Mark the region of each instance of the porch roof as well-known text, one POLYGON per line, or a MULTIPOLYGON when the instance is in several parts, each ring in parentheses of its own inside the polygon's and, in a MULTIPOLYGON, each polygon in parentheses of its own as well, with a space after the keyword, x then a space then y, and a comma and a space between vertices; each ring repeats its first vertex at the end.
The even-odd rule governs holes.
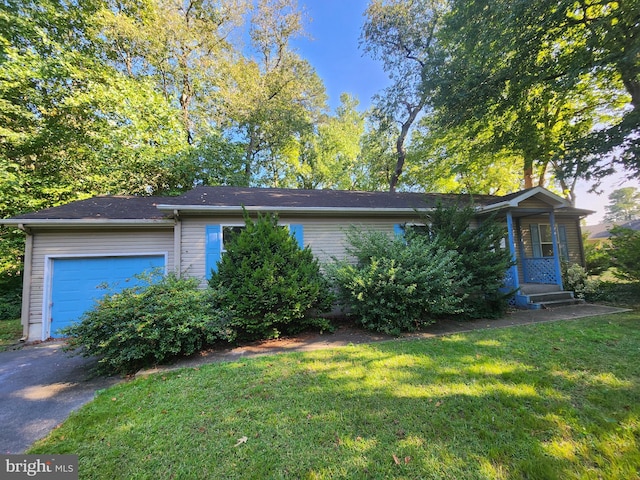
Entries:
POLYGON ((502 211, 511 211, 513 217, 524 217, 548 213, 552 211, 559 216, 576 216, 580 217, 589 215, 596 212, 591 210, 581 209, 573 207, 569 201, 541 187, 535 187, 500 197, 494 201, 478 207, 479 214, 487 214, 502 211), (535 200, 538 202, 526 202, 529 204, 523 204, 528 200, 535 200))

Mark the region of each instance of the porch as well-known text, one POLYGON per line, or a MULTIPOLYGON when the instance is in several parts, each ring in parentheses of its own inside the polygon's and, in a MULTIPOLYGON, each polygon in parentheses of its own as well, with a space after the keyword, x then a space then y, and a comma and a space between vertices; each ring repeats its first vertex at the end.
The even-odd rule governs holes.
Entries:
POLYGON ((507 201, 486 210, 500 215, 505 220, 508 235, 505 242, 515 263, 507 272, 504 283, 506 292, 513 292, 511 303, 518 308, 539 309, 580 303, 584 301, 575 298, 573 292, 563 290, 561 262, 584 264, 584 254, 580 226, 580 218, 591 212, 573 208, 566 200, 538 187, 515 195, 507 201))

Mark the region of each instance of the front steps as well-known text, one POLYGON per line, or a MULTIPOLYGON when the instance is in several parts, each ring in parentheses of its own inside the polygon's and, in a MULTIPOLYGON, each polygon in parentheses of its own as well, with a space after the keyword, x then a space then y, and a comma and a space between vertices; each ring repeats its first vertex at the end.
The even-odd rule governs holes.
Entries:
POLYGON ((515 302, 517 307, 529 309, 547 309, 556 307, 581 304, 586 302, 582 299, 576 299, 573 292, 561 290, 559 285, 533 284, 525 284, 521 285, 519 294, 515 294, 515 302))

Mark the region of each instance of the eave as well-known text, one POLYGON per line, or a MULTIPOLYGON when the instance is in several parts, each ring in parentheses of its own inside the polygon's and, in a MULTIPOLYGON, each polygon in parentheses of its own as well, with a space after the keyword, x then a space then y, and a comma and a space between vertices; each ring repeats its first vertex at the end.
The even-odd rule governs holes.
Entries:
POLYGON ((276 206, 228 206, 206 205, 179 205, 161 204, 156 207, 161 211, 170 212, 174 215, 209 215, 213 214, 218 215, 242 215, 243 211, 254 213, 272 213, 302 216, 322 216, 326 217, 337 216, 386 216, 411 215, 421 211, 428 211, 431 209, 405 208, 367 208, 345 207, 298 207, 276 206))

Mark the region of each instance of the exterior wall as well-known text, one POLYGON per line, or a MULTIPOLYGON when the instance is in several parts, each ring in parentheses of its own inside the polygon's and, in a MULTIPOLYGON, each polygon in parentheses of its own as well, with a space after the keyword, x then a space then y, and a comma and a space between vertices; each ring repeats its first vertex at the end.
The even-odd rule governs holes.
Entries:
POLYGON ((32 245, 30 262, 25 261, 25 267, 29 266, 29 270, 24 273, 25 291, 28 291, 28 300, 23 301, 22 321, 25 333, 29 340, 33 341, 41 339, 43 330, 42 319, 44 307, 44 297, 47 288, 45 274, 47 257, 124 255, 128 254, 161 253, 167 253, 167 271, 173 270, 174 261, 173 236, 172 229, 147 229, 134 231, 113 229, 108 231, 101 230, 89 231, 46 231, 36 232, 31 238, 32 245))
MULTIPOLYGON (((346 254, 345 232, 352 224, 365 229, 386 232, 393 235, 395 224, 416 223, 420 221, 418 217, 403 217, 361 218, 357 219, 345 217, 322 218, 306 217, 289 217, 281 215, 279 219, 279 224, 303 224, 303 236, 304 246, 308 245, 321 264, 331 261, 332 257, 344 258, 346 254)), ((180 234, 180 274, 200 278, 204 286, 206 282, 205 259, 206 226, 215 224, 230 225, 245 225, 241 216, 213 216, 211 217, 189 217, 181 219, 180 234)))

